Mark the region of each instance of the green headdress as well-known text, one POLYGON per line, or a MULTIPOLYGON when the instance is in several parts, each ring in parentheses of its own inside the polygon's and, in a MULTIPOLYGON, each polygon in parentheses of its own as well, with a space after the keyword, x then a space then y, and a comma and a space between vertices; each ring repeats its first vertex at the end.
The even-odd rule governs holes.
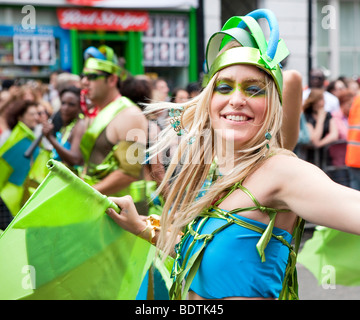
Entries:
POLYGON ((247 64, 257 66, 269 74, 274 79, 280 98, 282 102, 282 94, 283 80, 280 62, 288 56, 289 52, 283 40, 279 38, 279 30, 277 21, 275 16, 270 10, 264 9, 258 9, 245 16, 236 16, 229 19, 225 24, 220 32, 213 34, 208 43, 206 51, 206 67, 208 71, 204 78, 203 85, 206 86, 215 73, 226 67, 237 64, 247 64), (257 20, 264 17, 268 22, 270 29, 270 37, 268 43, 257 20), (238 47, 227 50, 218 56, 219 51, 229 42, 233 40, 237 41, 243 47, 238 47), (249 31, 244 30, 247 27, 249 31))
POLYGON ((85 68, 93 69, 106 72, 111 74, 115 74, 120 77, 121 80, 125 80, 127 76, 126 70, 119 66, 117 61, 117 57, 114 52, 112 48, 107 46, 103 45, 98 48, 92 47, 87 48, 84 53, 84 58, 85 62, 84 67, 85 68))

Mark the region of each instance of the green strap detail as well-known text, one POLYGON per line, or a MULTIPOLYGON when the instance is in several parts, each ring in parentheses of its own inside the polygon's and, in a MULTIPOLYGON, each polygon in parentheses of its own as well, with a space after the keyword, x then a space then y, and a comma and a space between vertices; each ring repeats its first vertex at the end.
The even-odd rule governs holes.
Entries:
POLYGON ((304 227, 304 220, 299 219, 294 231, 293 236, 295 243, 295 250, 282 236, 278 236, 273 233, 273 229, 277 212, 287 212, 290 210, 281 209, 277 210, 261 206, 255 197, 251 194, 249 190, 242 186, 243 180, 233 186, 228 193, 213 205, 203 211, 193 222, 189 224, 183 237, 175 249, 177 253, 172 274, 174 281, 169 292, 171 300, 185 299, 191 284, 199 268, 207 243, 212 240, 216 234, 234 223, 238 225, 262 234, 256 246, 258 252, 262 262, 266 261, 264 251, 272 236, 273 237, 288 247, 290 251, 282 288, 279 299, 289 299, 293 300, 298 299, 298 290, 296 266, 296 259, 304 227), (226 212, 220 209, 218 205, 237 189, 238 187, 243 191, 251 198, 255 205, 254 207, 239 208, 226 212), (233 214, 246 211, 252 211, 259 210, 268 214, 270 219, 268 226, 264 229, 247 222, 233 215, 233 214), (225 219, 227 223, 215 230, 210 234, 199 235, 199 231, 209 218, 216 218, 225 219), (192 242, 189 246, 181 266, 178 264, 181 258, 181 248, 185 241, 189 236, 193 236, 192 242), (189 258, 189 256, 196 242, 203 239, 203 243, 196 253, 189 258), (199 223, 196 232, 192 227, 201 219, 199 223), (187 274, 187 278, 183 289, 182 283, 187 274))
POLYGON ((305 221, 301 218, 299 218, 296 226, 293 233, 293 236, 295 247, 290 253, 287 267, 285 273, 282 290, 279 296, 279 300, 299 300, 298 293, 298 286, 296 264, 297 256, 300 245, 301 239, 304 231, 305 221))
POLYGON ((112 102, 99 112, 94 121, 86 131, 83 136, 80 143, 80 148, 84 158, 86 164, 89 160, 90 156, 96 141, 101 132, 102 132, 118 113, 127 107, 134 106, 134 103, 126 97, 120 97, 112 102))
POLYGON ((270 218, 270 221, 268 225, 262 235, 256 246, 258 252, 261 258, 261 261, 264 262, 266 261, 265 256, 265 252, 264 252, 267 245, 271 238, 273 229, 275 222, 275 218, 277 213, 275 210, 271 211, 269 209, 268 214, 270 218))
POLYGON ((290 210, 275 210, 275 209, 262 206, 249 190, 242 185, 243 180, 239 181, 241 182, 236 183, 226 195, 215 203, 215 204, 212 208, 213 210, 217 206, 224 200, 233 192, 237 189, 240 189, 251 198, 255 205, 254 207, 242 208, 236 209, 231 211, 231 213, 259 210, 262 212, 267 213, 270 219, 270 221, 266 229, 262 233, 262 235, 256 246, 262 262, 266 262, 265 255, 265 249, 273 234, 273 230, 275 223, 275 219, 278 212, 287 212, 290 210))

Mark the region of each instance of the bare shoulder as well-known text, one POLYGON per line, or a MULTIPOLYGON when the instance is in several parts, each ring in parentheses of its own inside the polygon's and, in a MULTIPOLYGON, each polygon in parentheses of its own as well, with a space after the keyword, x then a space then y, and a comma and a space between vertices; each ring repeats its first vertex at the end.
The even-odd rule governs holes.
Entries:
POLYGON ((270 198, 274 201, 278 202, 289 203, 289 199, 300 196, 309 197, 308 193, 314 192, 321 185, 328 186, 334 184, 328 176, 319 168, 314 165, 296 157, 280 154, 269 158, 254 174, 254 181, 259 184, 262 182, 266 181, 268 201, 270 198))
POLYGON ((126 108, 117 114, 113 120, 112 120, 107 129, 107 135, 110 141, 131 140, 135 140, 140 142, 146 144, 147 130, 148 122, 146 118, 142 112, 140 108, 134 105, 126 108), (136 136, 137 138, 132 137, 136 136))
POLYGON ((145 128, 144 125, 148 123, 147 122, 146 118, 142 112, 140 108, 134 105, 135 106, 130 106, 119 112, 114 118, 111 123, 113 125, 120 126, 121 124, 121 127, 129 129, 134 128, 145 128))
POLYGON ((268 158, 264 163, 259 169, 262 174, 267 174, 281 181, 281 180, 295 178, 305 174, 316 174, 325 175, 324 172, 314 165, 288 153, 284 153, 282 154, 278 154, 268 158))

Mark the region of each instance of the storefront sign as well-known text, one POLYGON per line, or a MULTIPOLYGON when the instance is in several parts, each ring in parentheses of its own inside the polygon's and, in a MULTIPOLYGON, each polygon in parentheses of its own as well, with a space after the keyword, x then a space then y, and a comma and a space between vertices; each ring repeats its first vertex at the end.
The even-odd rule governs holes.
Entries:
POLYGON ((103 7, 116 8, 191 8, 189 7, 198 8, 198 0, 64 0, 69 4, 83 6, 103 7))
POLYGON ((62 9, 57 9, 57 14, 61 27, 65 29, 90 30, 124 31, 145 31, 148 27, 149 18, 147 12, 133 11, 107 10, 64 8, 62 9))

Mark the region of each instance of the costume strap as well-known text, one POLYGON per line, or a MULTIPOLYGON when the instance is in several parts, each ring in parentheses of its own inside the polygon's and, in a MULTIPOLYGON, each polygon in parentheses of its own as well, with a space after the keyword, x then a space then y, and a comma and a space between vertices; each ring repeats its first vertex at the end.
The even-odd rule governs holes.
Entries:
POLYGON ((285 273, 282 290, 279 296, 279 300, 299 300, 298 293, 298 285, 296 265, 297 256, 300 245, 301 240, 304 230, 305 222, 306 221, 299 217, 293 233, 293 236, 295 248, 290 251, 287 267, 285 273))
POLYGON ((126 108, 135 105, 132 101, 125 97, 120 97, 112 102, 107 106, 99 112, 94 121, 86 131, 81 140, 80 147, 82 153, 86 164, 89 160, 90 156, 94 146, 97 139, 100 134, 107 126, 119 112, 126 108))

